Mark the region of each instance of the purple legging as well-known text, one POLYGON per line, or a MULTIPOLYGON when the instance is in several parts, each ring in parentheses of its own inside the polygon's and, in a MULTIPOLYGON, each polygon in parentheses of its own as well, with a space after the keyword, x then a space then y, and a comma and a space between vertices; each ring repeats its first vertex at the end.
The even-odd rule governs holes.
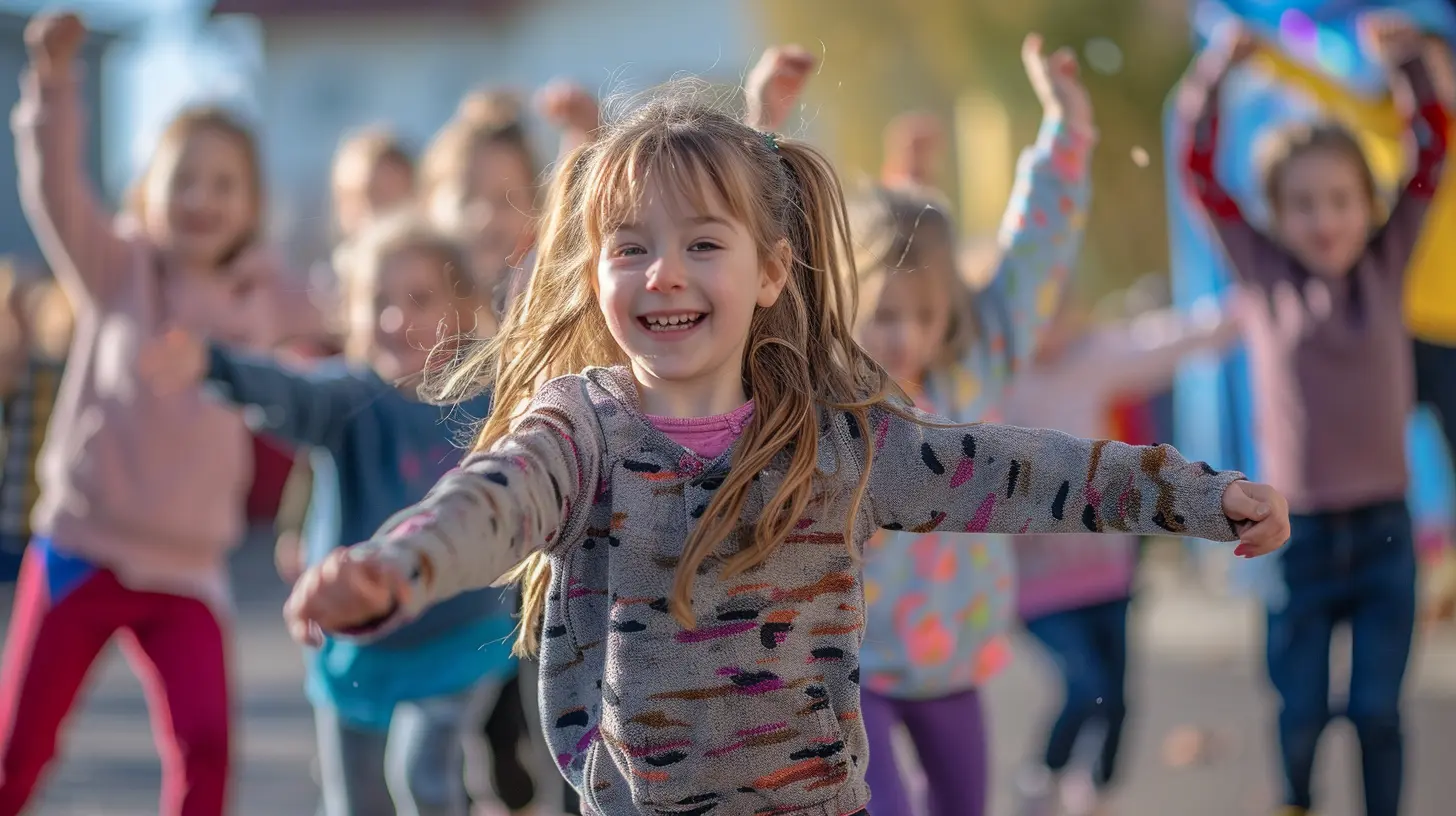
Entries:
POLYGON ((928 816, 984 816, 987 798, 987 744, 985 724, 979 696, 975 689, 939 698, 920 700, 893 699, 862 689, 861 711, 869 742, 867 777, 871 795, 870 812, 874 816, 913 816, 909 796, 895 761, 891 735, 895 723, 903 722, 910 733, 928 784, 928 816))

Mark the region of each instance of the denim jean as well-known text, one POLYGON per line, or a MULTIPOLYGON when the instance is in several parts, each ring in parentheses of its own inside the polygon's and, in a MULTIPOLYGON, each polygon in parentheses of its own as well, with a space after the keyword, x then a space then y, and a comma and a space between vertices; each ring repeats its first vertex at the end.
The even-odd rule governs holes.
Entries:
POLYGON ((1121 600, 1057 612, 1026 621, 1025 628, 1048 650, 1062 677, 1065 690, 1064 702, 1046 737, 1044 763, 1051 771, 1061 771, 1069 764, 1079 738, 1091 723, 1103 726, 1092 778, 1100 788, 1107 786, 1113 778, 1127 714, 1125 691, 1128 654, 1128 615, 1130 600, 1121 600))
POLYGON ((1366 816, 1398 816, 1403 783, 1403 737, 1400 702, 1415 626, 1417 569, 1410 516, 1404 501, 1394 501, 1343 512, 1293 516, 1291 539, 1279 556, 1279 571, 1287 589, 1287 604, 1268 611, 1267 658, 1269 677, 1279 697, 1278 733, 1284 776, 1286 805, 1312 808, 1311 779, 1319 737, 1334 713, 1330 701, 1330 646, 1335 625, 1345 623, 1351 628, 1352 654, 1350 684, 1343 713, 1355 728, 1360 746, 1366 816))
POLYGON ((470 801, 465 787, 466 741, 484 742, 477 726, 498 697, 500 686, 485 682, 463 693, 400 703, 387 730, 363 729, 342 720, 332 708, 316 707, 315 712, 322 794, 321 816, 467 816, 470 801))

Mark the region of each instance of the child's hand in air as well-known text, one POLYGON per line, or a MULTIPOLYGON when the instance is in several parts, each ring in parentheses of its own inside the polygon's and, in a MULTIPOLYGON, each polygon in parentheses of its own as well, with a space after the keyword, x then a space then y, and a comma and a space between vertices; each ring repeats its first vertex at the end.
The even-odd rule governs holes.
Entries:
POLYGON ((1393 11, 1377 11, 1367 13, 1360 18, 1360 38, 1367 51, 1387 66, 1395 68, 1421 55, 1425 47, 1425 39, 1423 34, 1407 16, 1393 11))
POLYGON ((1222 510, 1239 531, 1239 542, 1234 554, 1247 558, 1269 554, 1281 548, 1288 540, 1290 533, 1289 511, 1286 499, 1269 485, 1242 480, 1234 482, 1227 487, 1222 498, 1222 510))
POLYGON ((346 633, 359 630, 384 620, 408 600, 409 586, 405 577, 392 567, 379 561, 358 557, 347 548, 333 551, 319 564, 304 571, 296 583, 284 607, 284 617, 290 636, 301 645, 318 646, 324 633, 346 633))
POLYGON ((1032 33, 1025 38, 1022 49, 1022 57, 1026 73, 1042 105, 1045 119, 1062 119, 1073 130, 1089 132, 1094 128, 1093 114, 1090 96, 1081 81, 1079 65, 1075 52, 1069 48, 1060 48, 1049 57, 1042 55, 1043 43, 1040 34, 1032 33))
POLYGON ((198 384, 206 374, 208 363, 207 345, 203 340, 185 330, 173 329, 146 342, 138 353, 138 373, 154 392, 161 395, 173 395, 198 384))
POLYGON ((1176 106, 1183 118, 1193 120, 1199 118, 1207 103, 1209 89, 1204 83, 1217 85, 1230 70, 1246 61, 1260 50, 1261 42, 1241 21, 1232 20, 1222 23, 1214 32, 1207 47, 1198 54, 1187 70, 1177 89, 1176 106))
POLYGON ((774 132, 782 128, 797 104, 810 76, 817 66, 817 59, 812 53, 796 45, 769 47, 745 79, 748 124, 761 131, 774 132))
POLYGON ((80 17, 72 13, 50 13, 37 15, 30 20, 25 29, 24 38, 30 58, 37 72, 43 79, 57 77, 67 70, 78 52, 86 37, 86 29, 80 17))
POLYGON ((551 82, 538 93, 537 106, 543 116, 554 126, 561 130, 574 132, 585 136, 591 134, 600 127, 600 107, 597 98, 581 86, 568 80, 557 79, 551 82))

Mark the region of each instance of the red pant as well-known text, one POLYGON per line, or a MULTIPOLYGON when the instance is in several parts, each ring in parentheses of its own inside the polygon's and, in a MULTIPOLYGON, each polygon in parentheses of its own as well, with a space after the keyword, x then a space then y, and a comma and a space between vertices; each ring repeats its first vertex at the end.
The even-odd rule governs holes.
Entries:
POLYGON ((135 591, 122 586, 112 573, 58 553, 38 540, 24 555, 0 676, 0 816, 17 816, 26 805, 45 769, 57 753, 57 736, 93 663, 110 638, 121 629, 124 653, 144 686, 163 769, 162 816, 218 816, 224 812, 229 778, 230 713, 226 634, 212 610, 200 600, 167 594, 135 591))

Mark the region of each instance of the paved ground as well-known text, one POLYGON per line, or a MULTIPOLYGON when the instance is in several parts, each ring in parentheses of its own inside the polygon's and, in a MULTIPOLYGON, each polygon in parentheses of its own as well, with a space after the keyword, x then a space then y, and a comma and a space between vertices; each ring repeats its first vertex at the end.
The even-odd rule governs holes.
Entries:
MULTIPOLYGON (((1154 570, 1153 586, 1142 595, 1137 614, 1139 650, 1135 674, 1138 697, 1126 768, 1128 782, 1119 812, 1128 816, 1233 816, 1266 813, 1274 791, 1266 737, 1267 703, 1256 657, 1260 647, 1256 611, 1245 604, 1209 597, 1154 570), (1212 763, 1184 770, 1170 769, 1161 763, 1161 742, 1170 729, 1187 722, 1211 727, 1223 736, 1225 748, 1212 763)), ((299 695, 300 661, 277 625, 283 590, 272 577, 268 553, 257 550, 240 556, 237 570, 240 608, 239 657, 244 722, 239 811, 242 816, 310 814, 314 801, 310 711, 299 695)), ((38 813, 54 816, 135 816, 156 812, 157 763, 138 686, 115 654, 102 667, 65 745, 66 756, 49 783, 38 813)), ((1441 633, 1428 637, 1413 680, 1410 718, 1413 734, 1410 816, 1449 815, 1456 795, 1456 665, 1456 635, 1441 633)), ((990 690, 997 780, 1008 780, 1056 691, 1047 684, 1036 649, 1019 643, 1019 660, 990 690)), ((1340 728, 1323 753, 1319 784, 1326 797, 1322 816, 1357 816, 1358 764, 1348 734, 1340 728)), ((1004 794, 996 796, 996 816, 1008 813, 1004 794)))

